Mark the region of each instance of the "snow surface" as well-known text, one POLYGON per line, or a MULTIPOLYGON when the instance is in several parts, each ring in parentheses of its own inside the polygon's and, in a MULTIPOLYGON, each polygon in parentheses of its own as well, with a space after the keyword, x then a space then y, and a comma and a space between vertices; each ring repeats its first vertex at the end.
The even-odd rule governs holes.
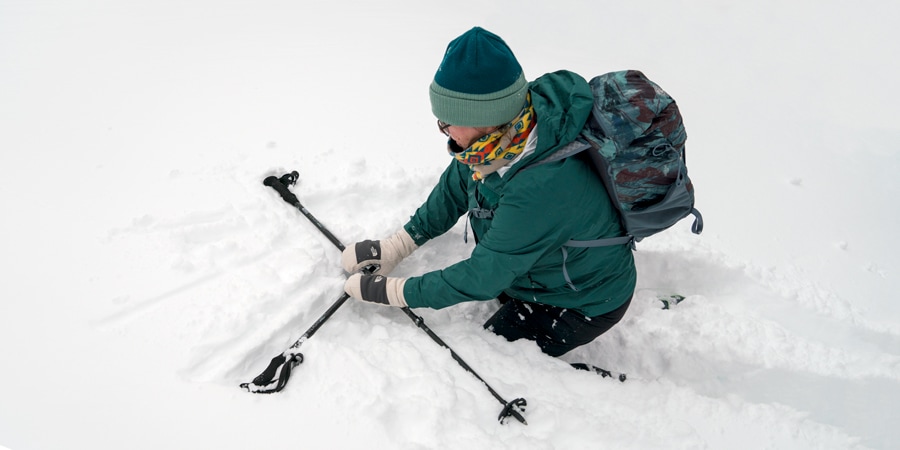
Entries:
MULTIPOLYGON (((900 159, 897 117, 900 2, 821 0, 588 2, 575 0, 502 2, 202 0, 0 0, 0 240, 3 257, 0 314, 0 449, 328 449, 825 448, 896 448, 900 439, 900 245, 897 238, 900 159), (336 249, 302 216, 260 183, 265 176, 296 169, 302 182, 293 189, 307 208, 345 242, 384 237, 400 226, 425 197, 448 161, 425 92, 448 41, 476 24, 496 32, 512 46, 530 79, 561 68, 589 76, 630 67, 642 70, 676 97, 686 118, 690 168, 707 231, 693 237, 686 222, 638 246, 639 290, 624 321, 597 341, 555 360, 529 342, 509 343, 480 329, 496 303, 470 303, 438 311, 418 310, 428 325, 508 400, 526 397, 528 426, 496 423, 501 404, 398 310, 349 301, 302 348, 306 359, 279 395, 252 395, 239 389, 306 330, 340 295, 344 278, 336 249), (630 375, 624 384, 570 369, 566 363, 584 361, 630 375), (673 310, 661 310, 655 296, 672 291, 689 297, 673 310)), ((413 275, 447 266, 470 253, 460 225, 424 247, 398 268, 398 275, 413 275)))

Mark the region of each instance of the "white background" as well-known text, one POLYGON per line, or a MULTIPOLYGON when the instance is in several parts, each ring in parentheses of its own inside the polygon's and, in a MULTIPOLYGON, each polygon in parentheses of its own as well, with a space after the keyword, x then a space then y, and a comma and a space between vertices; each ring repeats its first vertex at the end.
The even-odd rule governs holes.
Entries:
MULTIPOLYGON (((900 331, 898 216, 900 127, 896 121, 900 6, 883 1, 631 2, 553 1, 484 2, 171 0, 0 0, 0 274, 0 447, 27 449, 286 448, 891 448, 899 441, 900 331), (397 310, 349 301, 303 348, 306 359, 283 392, 267 397, 238 389, 304 332, 340 294, 344 278, 337 251, 315 228, 260 183, 268 175, 298 170, 302 181, 294 189, 306 207, 346 243, 392 234, 424 199, 448 160, 428 105, 427 88, 448 42, 476 24, 499 34, 513 48, 529 79, 563 68, 589 77, 613 70, 640 69, 676 98, 686 119, 688 162, 707 229, 701 237, 690 235, 688 221, 638 246, 639 289, 624 321, 597 341, 555 360, 529 342, 509 343, 480 329, 496 306, 493 301, 420 312, 431 327, 508 400, 526 397, 528 425, 495 423, 501 404, 397 310), (630 374, 626 384, 571 370, 566 363, 583 361, 630 374), (689 297, 674 310, 662 311, 655 296, 673 291, 689 297)), ((470 253, 460 225, 418 251, 395 272, 406 277, 445 267, 470 253)))

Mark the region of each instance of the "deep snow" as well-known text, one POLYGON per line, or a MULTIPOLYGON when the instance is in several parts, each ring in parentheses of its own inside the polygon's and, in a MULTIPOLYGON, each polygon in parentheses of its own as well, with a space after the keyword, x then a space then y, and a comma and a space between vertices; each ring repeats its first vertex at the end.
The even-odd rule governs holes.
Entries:
MULTIPOLYGON (((4 254, 0 295, 0 449, 127 448, 893 448, 900 439, 900 311, 896 236, 900 129, 896 122, 900 5, 876 1, 645 2, 608 4, 571 0, 552 2, 368 2, 208 1, 0 0, 0 240, 4 254), (688 130, 688 161, 707 228, 698 238, 683 223, 638 245, 639 290, 625 320, 601 339, 554 360, 528 342, 509 343, 480 329, 494 302, 416 312, 505 398, 526 397, 528 426, 495 423, 501 405, 398 310, 349 301, 302 348, 306 358, 284 392, 269 396, 250 395, 238 389, 307 329, 342 292, 339 253, 315 228, 260 183, 265 176, 298 169, 301 181, 294 191, 308 209, 346 243, 393 233, 422 202, 447 161, 425 92, 447 42, 475 24, 496 32, 512 46, 530 79, 564 67, 586 76, 627 68, 641 69, 679 100, 688 130), (567 362, 589 362, 630 375, 625 384, 571 370, 567 362), (689 297, 671 311, 661 310, 655 295, 672 291, 689 297)), ((446 267, 470 253, 460 225, 422 248, 397 269, 402 276, 446 267)))

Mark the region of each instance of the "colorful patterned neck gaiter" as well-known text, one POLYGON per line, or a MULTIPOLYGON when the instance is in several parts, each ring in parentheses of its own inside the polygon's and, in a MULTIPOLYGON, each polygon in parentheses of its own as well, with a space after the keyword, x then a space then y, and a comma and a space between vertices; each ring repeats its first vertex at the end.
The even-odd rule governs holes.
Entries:
POLYGON ((473 171, 473 180, 480 180, 507 164, 523 151, 529 135, 536 124, 533 108, 531 104, 530 93, 526 97, 526 105, 520 114, 509 123, 501 127, 497 130, 481 138, 464 151, 457 153, 450 150, 450 154, 459 161, 469 166, 473 171))

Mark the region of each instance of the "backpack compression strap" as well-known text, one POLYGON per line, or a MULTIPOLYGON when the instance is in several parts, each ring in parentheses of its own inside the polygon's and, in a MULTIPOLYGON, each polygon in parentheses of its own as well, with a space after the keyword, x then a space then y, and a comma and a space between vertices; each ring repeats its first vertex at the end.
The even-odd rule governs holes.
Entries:
POLYGON ((609 246, 618 245, 622 245, 632 243, 634 240, 633 236, 627 235, 626 236, 614 237, 591 240, 569 240, 563 245, 567 247, 576 247, 580 248, 609 246))

